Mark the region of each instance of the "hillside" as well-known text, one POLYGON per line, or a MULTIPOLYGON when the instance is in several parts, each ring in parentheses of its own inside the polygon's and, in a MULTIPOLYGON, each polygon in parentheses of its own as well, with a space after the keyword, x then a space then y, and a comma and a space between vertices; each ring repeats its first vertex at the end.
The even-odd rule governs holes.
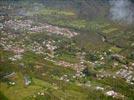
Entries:
POLYGON ((121 0, 121 2, 116 3, 116 1, 111 2, 110 0, 1 0, 0 3, 0 64, 0 100, 133 100, 134 98, 134 28, 134 13, 132 12, 133 8, 133 0, 121 0))

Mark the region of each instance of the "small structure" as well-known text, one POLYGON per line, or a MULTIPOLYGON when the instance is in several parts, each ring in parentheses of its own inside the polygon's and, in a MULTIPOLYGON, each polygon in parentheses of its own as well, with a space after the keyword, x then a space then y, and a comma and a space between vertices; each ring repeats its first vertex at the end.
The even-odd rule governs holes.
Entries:
POLYGON ((6 73, 6 75, 2 78, 10 78, 15 77, 16 73, 14 72, 10 73, 6 73))
POLYGON ((29 76, 24 76, 24 81, 26 86, 27 86, 31 84, 31 80, 29 76))
POLYGON ((117 95, 118 94, 114 91, 113 90, 106 92, 106 95, 109 96, 116 97, 117 95))
POLYGON ((102 87, 98 86, 97 85, 96 90, 100 90, 103 91, 105 89, 102 87))
POLYGON ((12 86, 14 86, 16 83, 14 81, 10 81, 8 84, 12 86))

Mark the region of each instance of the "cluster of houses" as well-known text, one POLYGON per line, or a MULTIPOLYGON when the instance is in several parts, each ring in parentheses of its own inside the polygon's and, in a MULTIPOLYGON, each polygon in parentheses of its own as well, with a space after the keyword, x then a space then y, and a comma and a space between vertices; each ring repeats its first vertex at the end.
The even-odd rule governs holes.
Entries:
POLYGON ((22 59, 22 55, 14 55, 13 57, 9 57, 9 60, 14 61, 21 60, 22 59))
POLYGON ((58 46, 54 45, 55 43, 54 39, 53 41, 48 41, 45 43, 44 43, 47 48, 47 51, 48 49, 50 53, 52 58, 54 57, 54 50, 58 48, 56 47, 58 46))
POLYGON ((14 57, 10 57, 8 58, 12 61, 21 60, 23 56, 23 54, 25 50, 22 48, 17 47, 13 47, 9 50, 12 51, 15 55, 12 56, 14 57))
MULTIPOLYGON (((8 79, 7 80, 8 85, 12 86, 16 85, 16 81, 15 81, 17 73, 16 72, 13 72, 9 73, 5 73, 7 74, 3 76, 4 79, 8 79)), ((24 85, 27 86, 31 84, 32 83, 31 78, 27 75, 25 75, 24 78, 24 85)))
POLYGON ((116 72, 116 75, 125 79, 128 83, 133 84, 134 84, 134 74, 132 70, 124 69, 120 69, 120 70, 116 72))
POLYGON ((60 77, 59 80, 66 81, 64 82, 69 82, 73 80, 73 81, 77 79, 85 77, 85 74, 79 71, 77 72, 73 75, 69 76, 71 75, 66 75, 66 74, 60 77))
POLYGON ((110 96, 117 99, 124 99, 124 95, 122 95, 118 93, 113 90, 109 90, 111 91, 107 91, 105 94, 106 96, 110 96))
MULTIPOLYGON (((16 43, 11 40, 16 38, 16 34, 6 33, 3 32, 4 37, 1 37, 0 44, 4 49, 5 50, 13 52, 15 54, 11 57, 8 58, 12 61, 21 60, 23 57, 23 53, 27 50, 35 52, 37 54, 46 54, 51 58, 45 58, 43 59, 48 60, 55 63, 57 65, 62 66, 66 68, 70 68, 76 71, 75 75, 72 76, 72 77, 67 76, 69 75, 64 75, 60 77, 60 80, 67 81, 65 82, 70 82, 70 79, 72 78, 74 79, 81 78, 85 77, 85 74, 82 72, 87 66, 83 63, 87 62, 91 64, 93 66, 97 67, 105 64, 105 56, 107 56, 106 51, 104 54, 100 55, 99 55, 100 60, 94 61, 86 61, 85 58, 86 53, 84 52, 79 52, 79 54, 77 54, 77 59, 78 57, 79 61, 78 63, 72 63, 61 60, 62 61, 57 61, 50 59, 53 58, 54 56, 54 50, 58 48, 57 47, 55 44, 56 41, 52 40, 46 41, 48 40, 45 40, 41 43, 36 42, 38 41, 31 41, 33 42, 27 45, 27 46, 23 43, 26 40, 29 40, 30 38, 26 36, 23 40, 25 40, 20 42, 22 42, 22 43, 16 43), (50 51, 46 53, 46 50, 50 51), (21 46, 19 45, 21 44, 21 46)), ((56 26, 50 25, 46 23, 36 23, 36 25, 33 21, 29 20, 7 20, 9 21, 5 21, 4 26, 2 25, 0 25, 1 27, 0 28, 6 27, 4 28, 12 29, 16 31, 20 30, 21 31, 27 31, 31 33, 39 33, 45 31, 49 32, 50 33, 64 36, 70 38, 75 36, 79 34, 80 33, 73 32, 66 28, 61 28, 56 26)), ((128 68, 126 65, 124 69, 119 69, 116 73, 115 75, 105 71, 100 72, 100 74, 96 74, 97 78, 101 79, 105 77, 114 77, 112 78, 120 77, 126 79, 127 82, 133 84, 134 84, 134 77, 133 70, 127 69, 128 68)), ((121 64, 124 60, 126 58, 118 54, 112 54, 111 57, 112 59, 118 61, 113 63, 113 66, 118 67, 119 65, 120 62, 121 64)), ((105 95, 109 96, 116 97, 119 95, 118 93, 112 90, 111 91, 107 91, 106 90, 105 95)), ((27 86, 31 84, 32 82, 29 76, 24 76, 24 84, 27 86)), ((97 86, 95 90, 99 90, 104 91, 104 88, 102 87, 97 86)), ((13 82, 9 82, 10 85, 14 85, 17 83, 13 82)), ((35 68, 39 69, 43 67, 41 66, 35 66, 35 68)), ((44 95, 43 91, 41 94, 39 91, 38 95, 42 95, 42 96, 44 95)), ((89 84, 87 81, 87 85, 90 86, 91 86, 89 81, 89 84)), ((45 76, 45 73, 43 73, 42 76, 45 76)), ((134 64, 131 65, 134 66, 134 64)), ((25 65, 20 65, 23 66, 25 65)))
POLYGON ((8 35, 7 33, 5 36, 1 38, 1 40, 0 44, 4 50, 13 52, 15 54, 14 57, 10 58, 11 59, 14 61, 16 59, 21 59, 23 53, 27 50, 29 50, 35 52, 37 54, 45 54, 47 49, 51 54, 54 54, 54 50, 57 48, 54 44, 55 41, 46 41, 46 40, 41 44, 35 41, 33 41, 33 42, 26 45, 25 46, 24 41, 28 39, 30 40, 30 39, 29 37, 25 37, 21 42, 17 42, 15 41, 14 43, 13 39, 15 38, 14 33, 13 35, 11 34, 8 35), (12 37, 9 37, 10 36, 12 37))
POLYGON ((35 32, 39 32, 46 31, 50 33, 54 33, 58 35, 62 35, 67 37, 70 38, 75 36, 79 34, 78 33, 70 31, 69 29, 65 28, 60 28, 56 26, 50 25, 46 23, 44 24, 39 25, 41 26, 34 26, 34 27, 30 29, 30 31, 35 32))
POLYGON ((25 31, 32 33, 38 33, 43 32, 45 31, 50 33, 64 36, 70 38, 75 36, 79 34, 79 33, 74 32, 69 30, 70 29, 65 28, 61 28, 56 26, 50 25, 46 23, 35 23, 31 20, 18 20, 14 19, 16 20, 11 20, 5 21, 4 26, 6 28, 12 29, 16 31, 22 31, 20 32, 25 31))
MULTIPOLYGON (((12 34, 7 34, 3 33, 9 37, 2 37, 1 39, 1 43, 0 43, 5 50, 12 51, 14 54, 14 56, 8 58, 12 61, 21 60, 23 56, 24 51, 25 53, 25 49, 26 49, 30 50, 36 53, 37 54, 46 54, 46 50, 49 50, 49 52, 47 53, 50 58, 53 58, 54 54, 54 50, 58 47, 55 44, 56 41, 52 40, 50 42, 50 40, 48 41, 44 40, 41 44, 35 41, 27 46, 24 45, 23 47, 18 46, 18 44, 13 42, 14 41, 10 41, 10 39, 14 39, 16 36, 15 34, 11 35, 12 34)), ((74 69, 76 72, 76 76, 73 77, 83 77, 84 75, 80 73, 88 66, 86 66, 84 65, 85 59, 84 61, 85 57, 83 57, 87 54, 84 53, 82 56, 81 52, 79 55, 78 53, 80 62, 78 63, 72 63, 64 61, 51 61, 53 62, 57 65, 63 66, 64 67, 68 67, 74 69)), ((118 76, 126 79, 127 82, 132 84, 132 81, 134 81, 133 71, 131 70, 128 71, 127 69, 122 69, 118 71, 114 76, 112 74, 105 72, 100 73, 102 74, 97 74, 97 77, 100 78, 109 77, 113 76, 115 78, 117 77, 115 76, 118 76)), ((105 55, 101 55, 100 58, 102 58, 98 61, 93 61, 95 62, 90 61, 86 61, 88 62, 93 66, 100 66, 105 64, 104 60, 106 55, 105 53, 105 55)), ((118 60, 121 61, 125 59, 124 57, 117 54, 113 54, 112 56, 111 54, 111 58, 118 61, 118 60)), ((118 67, 119 65, 116 61, 115 63, 114 61, 113 66, 118 67)), ((28 22, 26 23, 31 23, 30 21, 26 21, 26 22, 23 22, 25 23, 28 22)), ((25 37, 24 42, 25 40, 25 39, 29 39, 29 37, 25 37)), ((127 66, 124 68, 128 68, 127 66)), ((50 61, 52 60, 50 59, 49 59, 50 61)))
POLYGON ((4 25, 5 25, 6 28, 14 29, 15 31, 20 30, 24 30, 22 31, 28 30, 32 27, 33 26, 31 26, 33 22, 30 20, 22 20, 24 21, 20 20, 14 19, 16 20, 11 20, 5 21, 4 25))
POLYGON ((35 41, 34 40, 32 44, 28 44, 28 46, 26 46, 26 49, 30 51, 32 51, 36 54, 41 54, 49 56, 52 58, 54 54, 54 50, 58 47, 55 45, 54 44, 55 41, 49 41, 45 40, 41 43, 39 43, 35 41))
POLYGON ((43 54, 44 48, 43 49, 42 45, 35 41, 34 40, 32 44, 30 44, 32 43, 28 44, 27 48, 26 46, 27 50, 35 52, 37 54, 43 54))
MULTIPOLYGON (((0 44, 4 50, 13 52, 14 56, 8 58, 12 61, 22 60, 23 59, 23 55, 27 50, 35 52, 37 54, 42 54, 47 55, 44 59, 52 62, 57 65, 62 66, 66 68, 70 68, 76 71, 76 73, 75 74, 70 76, 65 74, 59 78, 59 80, 67 82, 69 82, 73 79, 81 78, 85 78, 86 75, 82 72, 87 66, 84 63, 86 62, 91 64, 91 66, 96 67, 103 66, 105 63, 105 61, 107 54, 105 51, 104 54, 100 54, 99 56, 100 60, 94 61, 86 61, 85 58, 86 53, 84 52, 79 52, 79 54, 76 54, 79 61, 78 63, 72 63, 61 60, 62 61, 57 61, 50 58, 54 58, 55 49, 57 49, 57 47, 55 44, 56 41, 52 40, 46 41, 48 40, 45 40, 41 43, 36 42, 38 41, 32 41, 32 43, 27 44, 27 46, 23 43, 25 40, 29 40, 31 39, 27 36, 24 37, 23 41, 15 42, 11 40, 15 39, 17 36, 17 34, 14 34, 9 32, 5 32, 1 31, 1 32, 3 36, 0 40, 0 44)), ((31 20, 21 20, 13 19, 15 20, 10 20, 6 21, 3 23, 1 24, 0 22, 0 29, 10 29, 16 31, 32 33, 36 33, 47 32, 51 34, 55 34, 67 37, 67 38, 71 38, 79 34, 80 33, 74 32, 66 28, 62 28, 52 25, 50 25, 46 23, 40 23, 34 22, 31 20)), ((134 63, 132 63, 131 68, 133 69, 129 69, 128 67, 124 62, 125 57, 122 56, 118 54, 113 54, 109 56, 112 58, 112 59, 118 61, 113 63, 113 66, 116 67, 120 66, 119 63, 123 63, 124 65, 124 66, 115 73, 114 72, 112 73, 104 71, 100 71, 100 73, 96 75, 98 79, 102 79, 106 77, 114 77, 112 78, 120 77, 126 80, 126 82, 131 83, 129 84, 134 84, 134 73, 133 67, 134 69, 134 63)), ((106 96, 110 96, 114 98, 115 98, 119 97, 124 98, 124 96, 117 92, 113 90, 105 90, 105 88, 100 86, 97 86, 94 88, 98 91, 103 91, 106 96)), ((29 86, 32 82, 31 78, 27 75, 24 75, 23 79, 24 83, 25 86, 29 86)), ((17 74, 14 72, 4 76, 4 78, 8 78, 13 77, 17 74)), ((14 81, 9 81, 8 83, 9 85, 13 86, 17 83, 14 81)), ((91 87, 91 82, 89 81, 88 80, 85 84, 86 86, 91 87)), ((43 92, 38 92, 37 95, 40 96, 45 96, 45 93, 43 92)), ((38 69, 42 68, 44 66, 36 65, 35 68, 38 69)), ((22 62, 20 65, 20 67, 24 67, 25 66, 22 62)), ((47 73, 42 73, 43 78, 47 73)), ((0 16, 0 19, 4 19, 5 18, 0 16)), ((79 85, 82 85, 82 83, 79 83, 79 85)), ((105 41, 105 39, 102 40, 105 41)), ((36 97, 36 95, 33 96, 36 97)), ((132 46, 134 45, 133 43, 132 46)))
POLYGON ((82 71, 85 67, 86 68, 87 67, 80 63, 71 63, 63 61, 58 61, 60 62, 55 63, 60 66, 66 67, 70 68, 69 67, 73 69, 78 72, 82 71))
POLYGON ((97 86, 94 88, 98 91, 103 91, 106 96, 108 96, 118 99, 124 99, 124 95, 121 94, 116 92, 113 90, 105 90, 105 88, 103 87, 97 86))
MULTIPOLYGON (((90 83, 92 82, 88 81, 84 84, 84 85, 88 87, 91 87, 97 91, 100 91, 106 95, 106 96, 111 97, 118 99, 122 99, 120 100, 124 99, 125 96, 113 90, 108 89, 105 87, 100 86, 96 85, 98 86, 95 85, 95 86, 90 83)), ((82 85, 82 84, 81 83, 81 85, 82 85)))
POLYGON ((59 79, 67 82, 71 81, 70 80, 69 78, 68 75, 64 75, 59 79))
POLYGON ((5 35, 5 37, 3 37, 1 39, 0 44, 5 51, 9 51, 13 53, 15 55, 13 57, 9 57, 9 59, 13 61, 20 60, 22 59, 22 56, 25 51, 25 49, 19 46, 19 43, 16 43, 9 39, 13 39, 14 37, 14 35, 11 35, 13 37, 9 37, 10 35, 8 37, 6 37, 7 35, 9 34, 5 35))

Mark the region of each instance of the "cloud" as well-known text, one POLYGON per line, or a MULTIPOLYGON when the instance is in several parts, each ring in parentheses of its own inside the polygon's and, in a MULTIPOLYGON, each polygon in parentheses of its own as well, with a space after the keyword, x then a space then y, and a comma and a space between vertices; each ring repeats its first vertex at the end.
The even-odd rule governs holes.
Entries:
POLYGON ((132 24, 134 21, 134 14, 132 5, 134 5, 128 0, 110 0, 110 4, 111 6, 110 11, 111 19, 114 21, 121 23, 132 24))

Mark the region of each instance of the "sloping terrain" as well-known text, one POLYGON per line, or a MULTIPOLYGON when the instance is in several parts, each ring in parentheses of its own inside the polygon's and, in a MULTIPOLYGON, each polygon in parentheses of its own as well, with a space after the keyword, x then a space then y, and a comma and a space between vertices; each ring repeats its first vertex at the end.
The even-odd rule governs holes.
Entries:
POLYGON ((109 4, 107 0, 38 0, 38 2, 35 0, 30 1, 24 0, 16 0, 10 1, 0 1, 0 37, 1 35, 0 44, 0 99, 3 100, 133 100, 134 98, 134 31, 134 25, 124 25, 111 21, 108 14, 109 4))

